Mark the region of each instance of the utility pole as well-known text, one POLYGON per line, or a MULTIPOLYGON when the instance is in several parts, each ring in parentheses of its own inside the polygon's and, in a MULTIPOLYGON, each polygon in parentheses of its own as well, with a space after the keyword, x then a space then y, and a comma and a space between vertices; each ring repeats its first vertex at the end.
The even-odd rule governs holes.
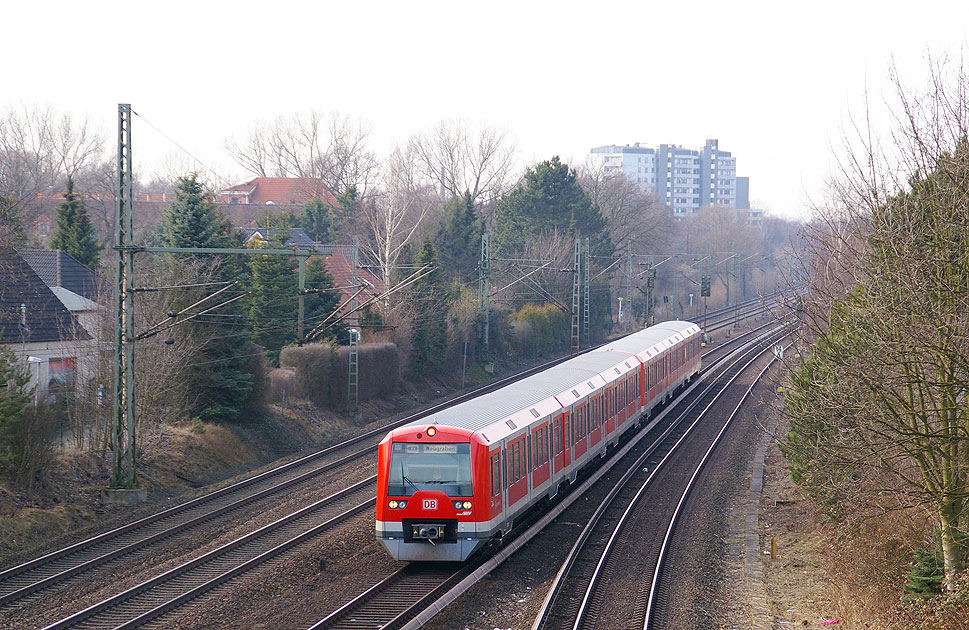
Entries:
POLYGON ((115 315, 116 323, 115 346, 115 359, 113 363, 113 386, 114 406, 112 438, 113 462, 113 472, 110 485, 111 489, 136 489, 138 485, 135 456, 134 313, 132 227, 132 183, 131 104, 119 104, 118 120, 117 191, 115 222, 116 277, 115 292, 115 315))
MULTIPOLYGON (((627 250, 626 255, 627 259, 626 270, 626 310, 631 313, 632 311, 633 266, 632 253, 632 245, 631 241, 627 241, 627 250)), ((625 326, 625 330, 630 330, 632 325, 632 318, 627 315, 625 326)))
POLYGON ((580 347, 579 326, 580 291, 581 269, 581 247, 579 239, 576 238, 574 246, 573 285, 573 290, 571 316, 571 335, 570 354, 574 355, 578 353, 580 347))
POLYGON ((351 327, 349 331, 348 373, 348 409, 354 412, 357 408, 358 400, 358 344, 360 340, 360 333, 359 329, 355 327, 351 327))
POLYGON ((352 295, 350 307, 351 316, 349 320, 350 328, 350 342, 348 352, 348 410, 355 411, 358 407, 359 398, 358 391, 358 344, 360 339, 357 295, 359 291, 359 237, 354 234, 352 253, 352 295))
POLYGON ((486 232, 482 234, 481 255, 479 266, 479 311, 483 320, 483 348, 486 355, 489 350, 489 323, 490 301, 490 255, 489 234, 486 232))
POLYGON ((299 257, 298 264, 298 313, 297 336, 297 343, 298 347, 302 347, 304 343, 305 298, 304 294, 305 288, 305 269, 306 257, 299 257))
POLYGON ((671 296, 672 303, 670 307, 671 313, 671 319, 678 320, 680 317, 677 312, 677 306, 679 305, 678 280, 678 274, 676 270, 673 271, 673 281, 672 298, 671 296))
POLYGON ((646 287, 646 328, 654 324, 653 317, 653 310, 652 306, 656 272, 654 266, 654 256, 647 256, 647 269, 646 274, 647 278, 646 287))
POLYGON ((587 348, 590 344, 590 261, 591 257, 590 244, 590 239, 586 236, 585 243, 584 285, 583 312, 583 333, 582 340, 587 348))
POLYGON ((706 262, 702 261, 700 266, 701 280, 701 297, 703 297, 703 314, 702 327, 704 331, 704 341, 706 337, 706 326, 707 306, 708 298, 711 293, 711 278, 710 261, 706 259, 706 262))

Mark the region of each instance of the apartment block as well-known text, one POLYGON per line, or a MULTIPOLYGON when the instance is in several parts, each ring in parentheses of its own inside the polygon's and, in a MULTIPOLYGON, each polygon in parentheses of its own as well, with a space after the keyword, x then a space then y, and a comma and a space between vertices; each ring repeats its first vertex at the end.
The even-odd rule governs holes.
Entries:
POLYGON ((661 144, 656 147, 649 147, 637 143, 633 145, 607 145, 591 149, 592 155, 598 158, 607 172, 621 173, 670 207, 675 219, 683 219, 695 213, 701 206, 722 205, 740 209, 748 205, 749 179, 744 177, 739 184, 736 172, 736 158, 729 152, 720 150, 718 139, 708 139, 700 151, 673 144, 661 144))

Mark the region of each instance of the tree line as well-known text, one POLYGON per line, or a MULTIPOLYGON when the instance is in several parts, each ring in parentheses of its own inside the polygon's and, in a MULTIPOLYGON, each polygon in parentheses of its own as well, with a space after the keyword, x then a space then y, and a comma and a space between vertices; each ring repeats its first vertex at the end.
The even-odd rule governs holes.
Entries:
MULTIPOLYGON (((428 272, 362 314, 364 341, 394 342, 399 350, 402 375, 412 382, 453 383, 466 361, 473 375, 491 361, 569 350, 574 243, 589 241, 591 342, 617 330, 617 300, 630 282, 638 289, 624 311, 642 323, 646 310, 641 264, 624 276, 622 260, 632 241, 635 254, 682 252, 661 273, 656 286, 677 298, 665 317, 691 318, 695 313, 685 305, 688 284, 695 283, 697 259, 730 247, 742 253, 783 250, 790 225, 774 220, 775 231, 747 226, 742 213, 714 208, 703 209, 689 224, 674 224, 668 209, 625 177, 609 174, 593 163, 575 167, 553 157, 514 172, 514 146, 506 132, 458 121, 445 121, 411 138, 381 161, 367 148, 368 129, 348 117, 310 112, 255 124, 241 139, 228 141, 227 150, 251 175, 297 177, 319 182, 320 188, 303 206, 267 214, 261 223, 269 240, 248 246, 282 248, 291 228, 300 227, 315 241, 346 244, 356 234, 370 269, 389 290, 424 268, 428 272), (490 237, 489 344, 484 346, 479 278, 482 236, 490 237)), ((160 334, 138 341, 139 410, 146 423, 188 418, 219 422, 240 422, 259 416, 281 349, 297 343, 297 258, 267 255, 233 256, 137 255, 135 283, 142 287, 176 287, 137 294, 137 329, 148 330, 216 291, 226 305, 160 334)), ((105 273, 105 244, 97 239, 110 215, 98 199, 76 192, 108 189, 110 160, 91 150, 89 126, 64 119, 62 141, 75 148, 57 153, 75 157, 70 168, 49 164, 27 151, 0 151, 0 225, 7 243, 20 246, 29 241, 18 218, 37 192, 65 187, 51 244, 105 273), (5 164, 40 163, 44 168, 18 169, 5 164)), ((171 182, 139 182, 138 191, 168 191, 175 195, 157 227, 135 236, 140 243, 174 247, 243 247, 242 235, 219 211, 212 194, 226 184, 216 173, 173 174, 171 182)), ((306 287, 318 291, 305 296, 307 330, 328 317, 337 305, 339 293, 322 257, 310 257, 306 267, 306 287)), ((79 396, 77 415, 105 415, 89 391, 79 396)), ((348 343, 345 323, 327 329, 324 342, 339 345, 348 343)), ((17 125, 24 112, 9 112, 0 121, 0 137, 17 125)), ((758 291, 773 283, 764 267, 758 291)), ((109 374, 108 357, 102 357, 101 368, 109 374)), ((756 269, 744 271, 753 285, 756 269)), ((725 289, 732 277, 724 271, 725 289)))
MULTIPOLYGON (((969 384, 969 205, 969 106, 965 97, 969 84, 964 66, 936 62, 928 86, 910 89, 896 76, 891 111, 894 128, 875 128, 871 111, 845 139, 845 149, 827 201, 817 206, 814 219, 802 232, 799 247, 803 305, 800 345, 806 356, 793 365, 783 411, 791 426, 781 445, 796 481, 815 495, 824 511, 861 536, 885 523, 894 535, 885 547, 915 548, 915 561, 905 590, 919 598, 933 598, 943 588, 963 593, 933 612, 938 627, 966 612, 966 518, 969 501, 969 409, 965 395, 969 384)), ((923 627, 925 609, 903 613, 904 627, 923 627)))

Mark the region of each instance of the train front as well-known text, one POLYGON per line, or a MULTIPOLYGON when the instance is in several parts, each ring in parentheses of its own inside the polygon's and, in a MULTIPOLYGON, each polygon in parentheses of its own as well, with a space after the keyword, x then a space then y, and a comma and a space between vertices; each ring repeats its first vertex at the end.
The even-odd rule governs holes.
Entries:
POLYGON ((476 514, 488 510, 487 496, 480 504, 476 499, 473 471, 488 470, 473 460, 481 450, 469 430, 448 426, 426 425, 401 427, 388 434, 378 446, 378 476, 376 518, 376 535, 396 560, 413 561, 463 561, 487 541, 487 537, 479 538, 476 514))

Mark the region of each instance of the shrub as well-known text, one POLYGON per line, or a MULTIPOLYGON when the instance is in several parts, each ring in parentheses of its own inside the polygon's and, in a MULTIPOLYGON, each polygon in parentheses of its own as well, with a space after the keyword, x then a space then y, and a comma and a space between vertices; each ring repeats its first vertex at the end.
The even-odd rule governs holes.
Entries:
MULTIPOLYGON (((358 393, 360 401, 389 397, 396 391, 399 381, 400 359, 396 344, 386 343, 369 343, 358 346, 358 393)), ((333 408, 339 409, 347 405, 348 393, 349 347, 342 347, 338 349, 330 390, 330 403, 333 408)))
POLYGON ((292 384, 295 395, 313 402, 319 406, 326 406, 328 399, 336 353, 332 344, 327 342, 316 344, 309 344, 302 347, 288 347, 281 350, 280 357, 280 367, 293 368, 295 372, 295 378, 292 384))
POLYGON ((528 304, 522 307, 510 317, 513 322, 527 322, 530 326, 534 336, 533 351, 540 354, 567 350, 570 344, 570 316, 551 304, 535 305, 528 304))
POLYGON ((298 398, 296 381, 297 382, 296 370, 292 368, 275 368, 270 370, 268 375, 269 385, 267 397, 272 403, 284 403, 293 398, 298 398))

